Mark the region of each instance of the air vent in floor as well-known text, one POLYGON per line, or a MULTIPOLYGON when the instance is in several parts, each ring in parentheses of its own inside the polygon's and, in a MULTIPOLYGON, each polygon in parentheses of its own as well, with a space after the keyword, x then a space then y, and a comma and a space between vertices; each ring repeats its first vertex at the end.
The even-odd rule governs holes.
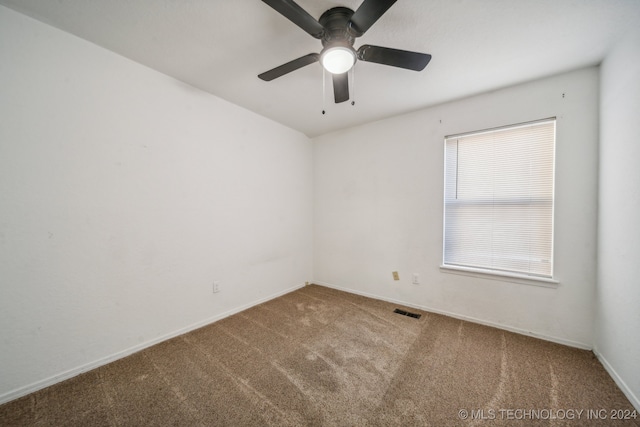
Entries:
POLYGON ((395 313, 418 319, 422 316, 419 314, 409 312, 399 309, 395 309, 394 312, 395 313))

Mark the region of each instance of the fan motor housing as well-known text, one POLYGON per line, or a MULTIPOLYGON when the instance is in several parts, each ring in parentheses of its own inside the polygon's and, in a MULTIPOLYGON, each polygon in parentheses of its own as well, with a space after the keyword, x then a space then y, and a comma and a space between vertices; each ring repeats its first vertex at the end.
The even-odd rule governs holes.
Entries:
POLYGON ((349 22, 351 17, 354 13, 354 11, 345 7, 334 7, 323 13, 319 19, 319 23, 323 26, 325 30, 321 40, 323 47, 343 46, 352 48, 355 38, 349 31, 349 22))

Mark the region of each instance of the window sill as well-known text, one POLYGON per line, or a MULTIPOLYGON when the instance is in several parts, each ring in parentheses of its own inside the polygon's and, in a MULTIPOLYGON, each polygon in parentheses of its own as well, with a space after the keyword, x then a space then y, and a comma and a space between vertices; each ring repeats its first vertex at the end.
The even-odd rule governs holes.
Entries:
POLYGON ((551 278, 547 278, 530 276, 496 272, 472 268, 446 265, 440 265, 440 271, 444 273, 461 275, 486 279, 490 279, 514 283, 537 286, 552 288, 557 288, 560 282, 551 278))

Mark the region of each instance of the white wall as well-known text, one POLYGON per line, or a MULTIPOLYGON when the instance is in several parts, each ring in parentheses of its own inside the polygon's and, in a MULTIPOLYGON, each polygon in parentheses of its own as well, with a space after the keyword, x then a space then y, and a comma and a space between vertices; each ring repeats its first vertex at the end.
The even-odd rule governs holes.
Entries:
POLYGON ((505 89, 323 136, 314 139, 314 184, 316 193, 314 231, 314 281, 327 285, 527 333, 580 347, 591 348, 594 317, 596 264, 598 113, 599 68, 589 68, 505 89), (557 115, 555 242, 555 276, 559 283, 556 289, 441 272, 440 267, 442 258, 443 184, 443 138, 447 135, 545 118, 557 115), (421 285, 411 285, 411 273, 420 273, 421 285), (392 281, 392 270, 399 271, 401 281, 392 281))
POLYGON ((640 412, 640 166, 640 30, 621 42, 603 62, 601 80, 601 142, 600 149, 598 277, 597 298, 597 332, 594 350, 640 412))
POLYGON ((77 38, 0 6, 0 403, 153 342, 303 284, 312 275, 312 143, 305 136, 77 38), (212 294, 212 280, 221 281, 221 292, 212 294))

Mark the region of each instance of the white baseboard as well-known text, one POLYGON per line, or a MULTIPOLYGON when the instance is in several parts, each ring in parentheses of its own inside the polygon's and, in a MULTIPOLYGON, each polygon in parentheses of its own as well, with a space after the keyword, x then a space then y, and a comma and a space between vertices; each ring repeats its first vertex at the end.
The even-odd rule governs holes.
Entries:
POLYGON ((0 395, 0 404, 6 403, 47 387, 71 378, 91 370, 105 365, 162 342, 210 324, 252 307, 263 303, 304 287, 305 285, 301 284, 241 306, 232 309, 177 330, 154 339, 134 346, 124 350, 55 375, 50 377, 19 388, 0 395))
POLYGON ((640 412, 640 400, 629 387, 625 382, 618 374, 605 357, 594 348, 593 352, 617 385, 623 392, 628 399, 638 412, 640 412))
POLYGON ((456 313, 415 304, 355 290, 331 284, 326 282, 314 281, 313 283, 323 286, 350 293, 398 304, 405 306, 414 308, 429 312, 459 319, 516 333, 537 338, 556 343, 576 348, 587 350, 593 350, 592 346, 588 344, 562 338, 555 337, 518 328, 507 325, 468 316, 456 313))

